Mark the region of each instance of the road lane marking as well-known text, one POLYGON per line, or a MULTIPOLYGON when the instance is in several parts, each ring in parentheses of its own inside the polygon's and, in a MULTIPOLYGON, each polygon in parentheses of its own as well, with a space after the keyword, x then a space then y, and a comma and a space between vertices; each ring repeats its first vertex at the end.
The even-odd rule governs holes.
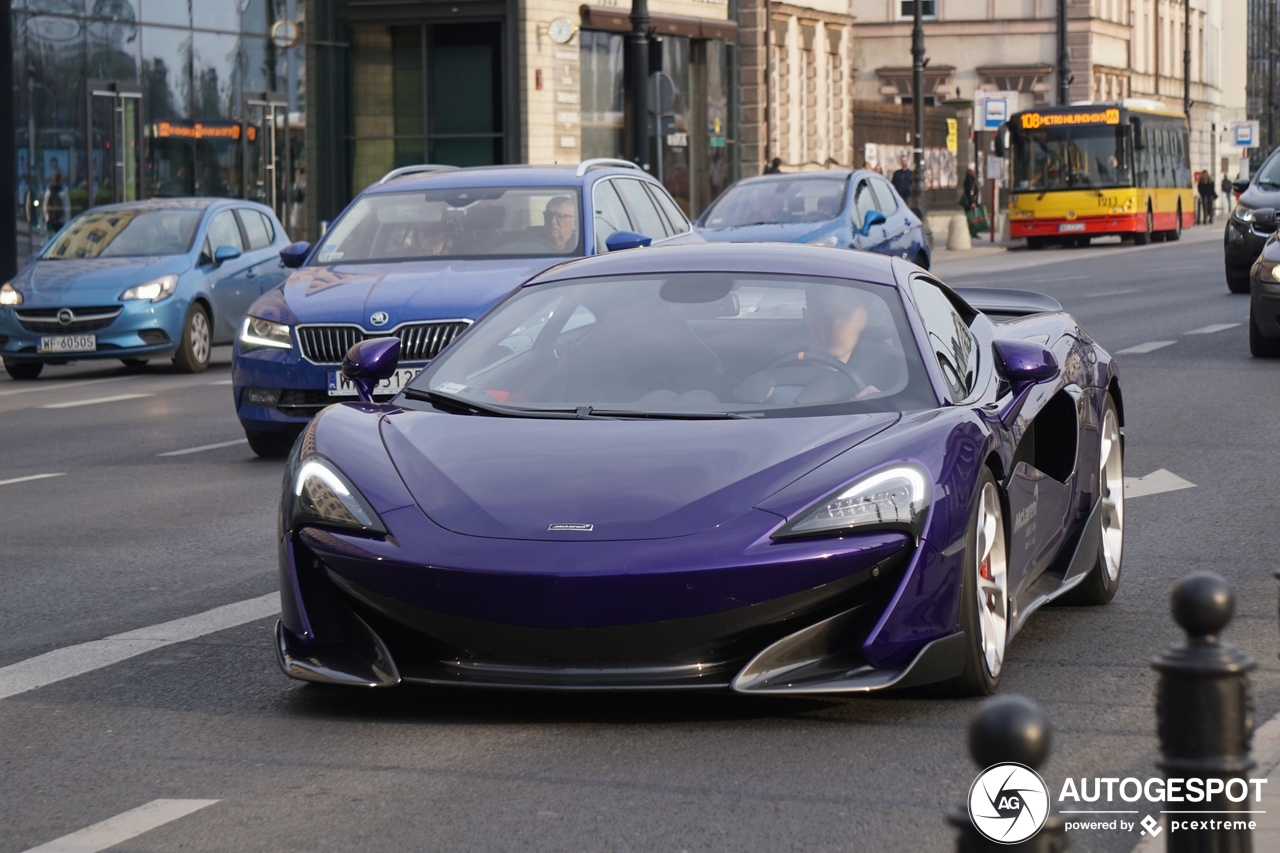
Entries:
POLYGON ((4 480, 0 480, 0 486, 50 478, 65 476, 65 472, 60 473, 48 473, 31 475, 4 480))
POLYGON ((233 380, 227 379, 229 380, 223 380, 215 381, 207 383, 208 385, 221 386, 228 386, 233 384, 233 380))
POLYGON ((97 853, 214 804, 220 800, 174 799, 157 799, 138 807, 26 851, 24 853, 97 853))
POLYGON ((126 376, 61 383, 51 382, 46 382, 16 389, 0 391, 0 396, 5 396, 28 393, 48 391, 55 391, 84 386, 126 380, 134 377, 126 376))
POLYGON ((1134 498, 1173 491, 1194 488, 1195 484, 1188 481, 1165 469, 1159 469, 1142 477, 1124 477, 1124 493, 1126 498, 1134 498))
POLYGON ((170 457, 179 456, 228 447, 244 444, 248 442, 247 438, 233 440, 189 448, 161 453, 156 455, 160 457, 170 457))
POLYGON ((54 404, 49 404, 39 407, 45 409, 59 409, 104 403, 149 397, 155 395, 151 393, 136 393, 134 394, 126 394, 100 398, 66 402, 54 404))
POLYGON ((1141 344, 1118 351, 1116 355, 1133 354, 1145 354, 1175 344, 1177 341, 1153 341, 1141 344))
POLYGON ((187 617, 59 649, 0 668, 0 700, 96 670, 169 645, 187 641, 274 615, 279 612, 279 593, 270 594, 226 605, 187 617))
POLYGON ((1210 334, 1229 329, 1239 327, 1242 323, 1223 323, 1210 325, 1192 330, 1184 334, 1210 334))
POLYGON ((1090 294, 1080 294, 1079 298, 1098 298, 1102 297, 1129 294, 1139 292, 1140 288, 1130 288, 1102 293, 1090 294))

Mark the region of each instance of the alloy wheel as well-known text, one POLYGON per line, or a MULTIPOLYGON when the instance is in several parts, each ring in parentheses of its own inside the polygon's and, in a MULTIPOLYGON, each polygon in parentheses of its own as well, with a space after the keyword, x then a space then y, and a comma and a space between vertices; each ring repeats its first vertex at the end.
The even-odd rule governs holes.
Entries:
POLYGON ((208 321, 204 311, 198 310, 193 313, 190 330, 190 341, 192 354, 197 362, 202 364, 208 361, 210 354, 210 331, 208 321))
POLYGON ((993 678, 998 676, 1001 670, 1008 636, 1008 615, 1007 604, 1008 584, 1005 536, 1000 498, 995 485, 987 482, 982 491, 977 519, 976 556, 975 562, 978 623, 982 651, 988 671, 993 678))
POLYGON ((1105 412, 1102 429, 1100 456, 1099 494, 1101 518, 1102 557, 1109 580, 1115 581, 1121 566, 1123 539, 1123 519, 1124 507, 1122 450, 1116 413, 1109 407, 1105 412))

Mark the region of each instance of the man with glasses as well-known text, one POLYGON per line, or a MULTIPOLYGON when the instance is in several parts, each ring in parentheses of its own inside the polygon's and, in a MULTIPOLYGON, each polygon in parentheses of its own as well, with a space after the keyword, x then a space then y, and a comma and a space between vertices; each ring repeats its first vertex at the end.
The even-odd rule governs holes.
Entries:
POLYGON ((545 207, 544 220, 546 237, 557 253, 566 253, 573 250, 577 243, 577 217, 576 208, 572 199, 566 196, 558 196, 550 200, 545 207))

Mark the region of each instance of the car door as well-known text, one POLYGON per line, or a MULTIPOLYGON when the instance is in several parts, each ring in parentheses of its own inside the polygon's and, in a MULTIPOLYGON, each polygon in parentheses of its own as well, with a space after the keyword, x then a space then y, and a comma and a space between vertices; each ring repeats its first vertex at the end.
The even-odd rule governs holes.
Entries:
POLYGON ((277 225, 271 217, 258 210, 251 208, 236 208, 236 214, 240 221, 243 233, 247 243, 246 255, 253 264, 245 273, 251 278, 256 278, 259 295, 267 292, 282 282, 287 276, 288 271, 284 266, 275 245, 276 232, 277 225))
POLYGON ((233 336, 236 327, 250 305, 261 293, 256 278, 255 263, 246 251, 246 242, 233 209, 225 208, 213 214, 206 233, 206 245, 201 258, 214 308, 214 338, 222 341, 233 336), (223 246, 233 248, 242 254, 218 265, 214 260, 217 250, 223 246))
POLYGON ((889 244, 889 253, 905 258, 911 257, 915 242, 910 219, 906 214, 907 210, 906 205, 900 203, 896 192, 888 182, 881 178, 871 176, 870 181, 879 205, 879 209, 886 217, 885 227, 889 244))
POLYGON ((853 246, 857 249, 885 254, 891 254, 888 231, 885 223, 870 226, 864 229, 867 215, 873 211, 879 210, 879 203, 872 190, 869 180, 865 177, 859 179, 854 189, 851 216, 854 238, 853 246))

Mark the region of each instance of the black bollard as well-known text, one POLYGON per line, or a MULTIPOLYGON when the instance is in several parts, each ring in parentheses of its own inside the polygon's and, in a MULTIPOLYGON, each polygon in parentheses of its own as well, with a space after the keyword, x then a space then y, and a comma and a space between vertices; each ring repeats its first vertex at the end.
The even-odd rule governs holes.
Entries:
POLYGON ((1005 776, 1015 770, 988 770, 999 765, 1014 764, 1034 772, 1047 760, 1050 748, 1050 727, 1047 717, 1039 706, 1027 698, 1012 695, 995 697, 983 703, 970 722, 968 735, 970 755, 982 773, 971 790, 969 804, 948 814, 948 821, 959 830, 956 849, 960 853, 1010 853, 1061 853, 1068 850, 1064 822, 1051 807, 1052 793, 1035 782, 1039 775, 1019 772, 1017 776, 1005 776), (1030 837, 1010 843, 999 838, 1018 839, 1040 823, 1042 817, 1044 824, 1030 837), (999 781, 1008 778, 1011 784, 1001 785, 999 781))
MULTIPOLYGON (((1226 581, 1211 572, 1194 572, 1173 585, 1172 616, 1187 635, 1187 642, 1172 646, 1151 662, 1158 674, 1156 713, 1161 759, 1156 763, 1167 779, 1203 779, 1206 787, 1216 781, 1243 780, 1248 796, 1236 803, 1226 793, 1240 794, 1239 782, 1205 802, 1164 803, 1165 809, 1192 812, 1184 819, 1210 822, 1210 828, 1167 833, 1165 849, 1171 853, 1252 853, 1252 832, 1246 828, 1225 828, 1224 823, 1248 826, 1254 793, 1247 776, 1256 763, 1249 757, 1254 719, 1247 674, 1257 663, 1235 646, 1217 638, 1233 617, 1233 599, 1226 581)), ((1169 814, 1167 820, 1185 820, 1178 815, 1169 814)))

